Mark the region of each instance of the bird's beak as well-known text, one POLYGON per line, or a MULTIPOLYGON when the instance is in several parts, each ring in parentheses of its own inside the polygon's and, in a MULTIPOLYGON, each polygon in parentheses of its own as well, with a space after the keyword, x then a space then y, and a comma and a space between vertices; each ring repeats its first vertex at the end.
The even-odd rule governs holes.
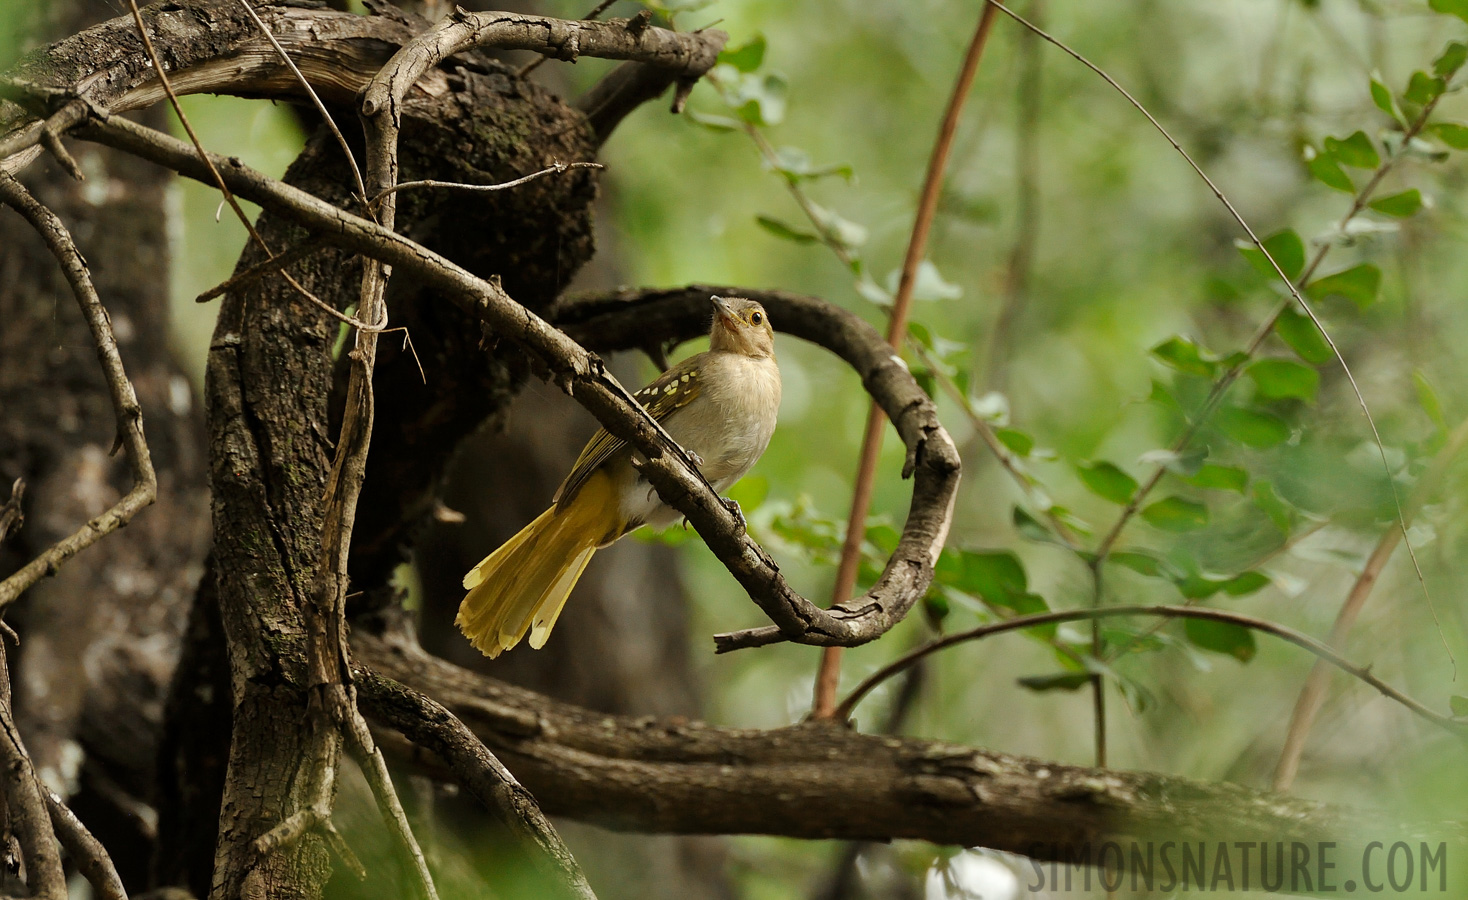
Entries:
POLYGON ((738 325, 738 319, 731 305, 723 297, 713 296, 712 301, 716 318, 722 320, 726 327, 733 328, 738 325))

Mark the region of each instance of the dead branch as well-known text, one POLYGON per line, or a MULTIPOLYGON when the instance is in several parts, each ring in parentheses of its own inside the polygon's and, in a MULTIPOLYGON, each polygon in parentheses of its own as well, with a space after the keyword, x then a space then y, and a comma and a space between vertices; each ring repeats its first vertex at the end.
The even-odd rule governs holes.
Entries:
MULTIPOLYGON (((1391 823, 1380 815, 1252 790, 1155 774, 1076 767, 939 742, 860 734, 836 723, 816 722, 766 731, 719 728, 685 720, 609 716, 569 705, 469 672, 401 643, 390 643, 359 631, 352 637, 357 659, 365 666, 438 701, 466 724, 534 792, 545 811, 630 831, 690 834, 762 834, 811 839, 885 840, 908 838, 948 845, 985 847, 1056 860, 1080 845, 1163 837, 1180 842, 1263 834, 1280 841, 1348 840, 1360 834, 1431 833, 1468 840, 1468 825, 1391 823)), ((364 703, 378 721, 412 726, 417 707, 376 679, 362 679, 364 703)), ((414 734, 427 742, 426 725, 414 734)))
POLYGON ((0 610, 41 579, 54 573, 60 565, 107 534, 127 524, 137 512, 151 504, 157 496, 157 481, 142 426, 142 413, 133 388, 126 375, 106 310, 97 294, 85 262, 61 220, 39 202, 11 176, 0 171, 0 200, 15 209, 35 228, 59 262, 92 333, 117 418, 118 444, 126 450, 135 485, 111 508, 84 524, 76 533, 52 546, 0 583, 0 610))

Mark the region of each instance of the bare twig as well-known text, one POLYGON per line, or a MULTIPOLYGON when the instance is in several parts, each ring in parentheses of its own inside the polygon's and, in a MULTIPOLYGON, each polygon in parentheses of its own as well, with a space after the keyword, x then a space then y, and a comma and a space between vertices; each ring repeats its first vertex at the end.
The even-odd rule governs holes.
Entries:
MULTIPOLYGON (((1292 786, 1311 729, 1324 701, 1330 673, 1324 662, 1316 661, 1297 699, 1273 778, 1273 790, 1284 792, 1292 786)), ((1390 528, 1382 535, 1353 584, 1337 615, 1331 631, 1330 645, 1344 647, 1354 624, 1401 539, 1400 529, 1390 528)), ((1415 487, 1408 506, 1407 517, 1409 522, 1434 493, 1450 465, 1468 442, 1468 422, 1464 422, 1455 429, 1415 487)))
POLYGON ((1273 635, 1304 649, 1371 686, 1424 719, 1460 736, 1468 736, 1468 721, 1439 713, 1375 676, 1368 667, 1356 666, 1330 647, 1298 631, 1270 621, 1225 610, 1184 606, 1168 606, 1135 605, 1062 610, 1019 617, 940 638, 902 656, 868 676, 842 702, 836 711, 838 718, 847 719, 855 706, 879 684, 931 654, 958 644, 977 640, 1001 633, 1048 624, 1126 616, 1157 616, 1222 622, 1273 635))
POLYGON ((198 295, 194 301, 198 303, 206 303, 244 285, 252 282, 264 275, 278 272, 285 267, 310 256, 327 246, 325 241, 318 238, 309 238, 284 251, 234 274, 228 279, 198 295))
POLYGON ((426 859, 398 797, 383 755, 371 738, 366 722, 356 714, 345 730, 348 749, 368 782, 381 816, 388 825, 389 830, 408 854, 418 883, 428 900, 436 900, 437 894, 426 859))
POLYGON ((117 419, 118 437, 127 454, 134 485, 113 507, 84 524, 78 531, 52 546, 0 583, 0 610, 43 577, 53 574, 61 564, 109 533, 127 524, 137 512, 151 504, 156 497, 157 481, 142 426, 142 412, 134 390, 126 374, 106 310, 96 292, 87 265, 61 220, 32 196, 17 180, 0 172, 0 201, 18 211, 36 230, 60 264, 92 334, 117 419))
MULTIPOLYGON (((906 333, 908 316, 917 272, 924 257, 929 233, 937 210, 946 166, 960 117, 996 16, 995 8, 984 7, 957 77, 932 149, 889 320, 887 338, 895 352, 900 352, 906 333)), ((852 503, 833 589, 832 605, 846 601, 855 584, 884 428, 884 413, 874 402, 869 410, 854 486, 852 503)), ((840 675, 841 647, 824 648, 815 681, 815 693, 812 717, 819 719, 832 717, 840 675)))
MULTIPOLYGON (((937 419, 934 405, 878 334, 857 317, 817 299, 755 291, 784 330, 803 330, 851 363, 894 422, 907 448, 904 476, 915 475, 912 505, 897 549, 872 590, 834 610, 824 610, 793 591, 763 549, 751 539, 681 450, 594 357, 563 333, 512 300, 494 280, 483 280, 418 244, 290 186, 248 169, 239 160, 219 160, 226 178, 239 194, 316 232, 334 244, 381 259, 406 270, 544 362, 558 385, 568 391, 612 433, 649 458, 643 469, 658 492, 696 526, 709 547, 777 626, 773 633, 760 629, 716 637, 716 646, 724 651, 786 640, 817 645, 854 645, 875 639, 901 620, 926 590, 951 519, 960 465, 953 442, 937 419)), ((200 181, 210 177, 187 144, 120 117, 84 128, 79 134, 153 161, 200 181)), ((708 294, 679 293, 679 303, 687 305, 686 324, 706 330, 708 294)))
POLYGON ((604 164, 590 162, 556 163, 551 166, 509 181, 489 185, 453 182, 446 182, 429 179, 398 183, 387 188, 372 199, 375 206, 384 195, 407 189, 424 187, 445 188, 475 192, 494 192, 519 186, 549 174, 560 174, 567 170, 580 168, 599 169, 605 168, 604 164))

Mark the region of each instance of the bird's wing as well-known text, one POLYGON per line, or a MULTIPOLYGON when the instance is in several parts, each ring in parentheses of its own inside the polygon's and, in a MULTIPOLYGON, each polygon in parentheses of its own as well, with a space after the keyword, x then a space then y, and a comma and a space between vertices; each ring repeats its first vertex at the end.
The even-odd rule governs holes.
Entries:
MULTIPOLYGON (((673 366, 648 385, 636 392, 633 396, 655 420, 662 422, 671 414, 698 397, 702 389, 700 364, 702 353, 673 366)), ((625 442, 613 436, 604 429, 598 429, 581 453, 571 471, 558 490, 555 499, 557 506, 562 507, 572 499, 586 479, 615 453, 625 446, 625 442)))

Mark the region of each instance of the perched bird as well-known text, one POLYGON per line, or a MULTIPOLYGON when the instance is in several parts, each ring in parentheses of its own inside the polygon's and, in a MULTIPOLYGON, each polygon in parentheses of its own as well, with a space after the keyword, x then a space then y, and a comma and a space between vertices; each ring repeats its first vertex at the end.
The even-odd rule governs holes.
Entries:
MULTIPOLYGON (((596 431, 556 493, 551 507, 472 569, 462 580, 467 592, 455 622, 476 649, 492 658, 518 644, 529 633, 532 648, 543 647, 570 593, 595 551, 612 543, 641 525, 667 526, 681 515, 663 502, 633 464, 633 449, 604 430, 596 431)), ((692 458, 714 489, 722 492, 745 474, 763 453, 774 431, 782 386, 773 350, 773 331, 763 306, 749 299, 714 297, 709 349, 673 366, 634 396, 692 458)))

